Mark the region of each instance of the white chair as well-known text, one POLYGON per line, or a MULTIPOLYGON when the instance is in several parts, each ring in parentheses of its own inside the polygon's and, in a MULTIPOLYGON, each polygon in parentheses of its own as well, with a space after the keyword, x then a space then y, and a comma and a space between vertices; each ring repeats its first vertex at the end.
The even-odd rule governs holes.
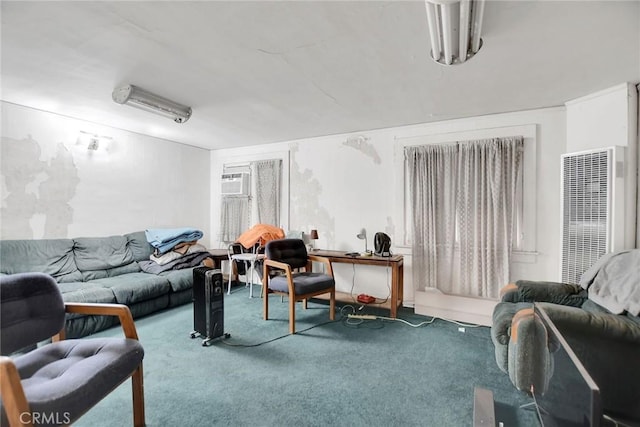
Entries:
POLYGON ((238 268, 238 262, 242 262, 244 267, 245 283, 250 289, 249 298, 253 298, 253 273, 255 269, 255 262, 264 258, 264 254, 260 253, 260 247, 256 245, 253 248, 252 252, 245 252, 245 248, 239 243, 233 243, 228 246, 229 266, 228 295, 230 292, 233 275, 234 267, 235 264, 238 275, 242 274, 238 268))

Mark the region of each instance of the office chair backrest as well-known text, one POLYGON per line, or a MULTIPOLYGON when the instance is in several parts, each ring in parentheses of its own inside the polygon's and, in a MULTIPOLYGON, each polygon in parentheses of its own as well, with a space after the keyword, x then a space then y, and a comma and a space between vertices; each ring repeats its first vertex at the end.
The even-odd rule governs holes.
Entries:
POLYGON ((65 307, 57 283, 52 277, 42 273, 23 273, 5 276, 1 280, 0 295, 0 354, 7 355, 28 346, 52 337, 64 327, 65 317, 65 307))
POLYGON ((266 258, 269 259, 285 263, 290 265, 292 269, 301 268, 307 265, 308 256, 305 244, 302 239, 281 239, 270 241, 266 244, 265 251, 266 258))

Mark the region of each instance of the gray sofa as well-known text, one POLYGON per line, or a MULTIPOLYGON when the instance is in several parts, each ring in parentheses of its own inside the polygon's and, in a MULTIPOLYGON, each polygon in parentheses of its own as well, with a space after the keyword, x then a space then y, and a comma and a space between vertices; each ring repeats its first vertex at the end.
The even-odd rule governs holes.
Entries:
MULTIPOLYGON (((163 272, 157 275, 143 272, 138 263, 148 259, 154 248, 147 242, 144 231, 117 236, 86 238, 29 240, 0 240, 0 274, 11 274, 29 272, 41 272, 51 275, 57 282, 65 302, 76 302, 115 303, 126 304, 135 318, 167 308, 191 302, 192 298, 193 274, 191 268, 163 272)), ((82 337, 112 326, 118 320, 105 316, 90 316, 71 314, 66 318, 66 331, 69 338, 82 337)))
POLYGON ((538 389, 545 389, 553 368, 546 363, 547 343, 542 341, 532 307, 532 302, 538 302, 561 333, 600 389, 604 413, 640 424, 640 370, 637 365, 640 360, 640 318, 635 311, 634 304, 640 292, 640 249, 606 256, 584 275, 580 285, 550 282, 518 281, 503 288, 501 299, 493 311, 492 336, 497 364, 510 378, 516 388, 527 392, 531 384, 539 385, 538 389), (614 299, 615 313, 594 301, 604 301, 610 297, 614 299), (602 292, 605 288, 608 296, 603 299, 602 292), (622 295, 616 295, 616 290, 622 291, 622 295))

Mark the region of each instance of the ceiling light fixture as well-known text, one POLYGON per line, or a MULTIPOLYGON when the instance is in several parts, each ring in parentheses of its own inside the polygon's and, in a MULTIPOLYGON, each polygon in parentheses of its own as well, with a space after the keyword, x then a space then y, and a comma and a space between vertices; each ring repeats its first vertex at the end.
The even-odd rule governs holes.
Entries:
POLYGON ((125 104, 173 119, 177 123, 184 123, 191 117, 192 111, 191 107, 186 106, 157 95, 153 94, 133 85, 126 85, 113 90, 112 97, 115 102, 121 104, 125 104))
POLYGON ((442 65, 450 65, 461 64, 475 55, 480 49, 483 43, 480 37, 483 17, 485 0, 425 0, 431 44, 431 57, 438 63, 442 65))

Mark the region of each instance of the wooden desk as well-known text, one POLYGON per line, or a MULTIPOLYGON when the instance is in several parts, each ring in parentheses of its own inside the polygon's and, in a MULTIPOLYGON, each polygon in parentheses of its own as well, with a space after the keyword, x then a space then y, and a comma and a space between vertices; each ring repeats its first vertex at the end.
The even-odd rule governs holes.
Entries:
POLYGON ((228 251, 225 249, 209 249, 209 252, 214 260, 215 264, 215 268, 221 269, 221 262, 225 260, 229 260, 228 251))
MULTIPOLYGON (((354 257, 345 255, 346 252, 342 251, 323 250, 319 249, 309 251, 309 254, 315 255, 327 258, 333 263, 342 263, 368 265, 387 267, 391 267, 391 293, 390 300, 382 304, 371 304, 373 305, 389 309, 391 318, 397 318, 397 309, 402 305, 403 299, 403 276, 404 272, 403 265, 403 255, 394 255, 390 257, 373 256, 360 256, 354 257)), ((336 292, 336 301, 353 302, 353 297, 346 293, 336 292)), ((312 266, 308 265, 307 271, 311 271, 312 266)))

